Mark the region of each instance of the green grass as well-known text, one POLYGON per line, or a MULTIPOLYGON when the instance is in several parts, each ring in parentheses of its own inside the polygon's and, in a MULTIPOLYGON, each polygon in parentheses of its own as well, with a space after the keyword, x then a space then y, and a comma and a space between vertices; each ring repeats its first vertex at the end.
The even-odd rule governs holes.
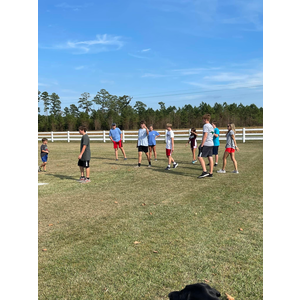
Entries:
MULTIPOLYGON (((133 168, 137 163, 137 151, 135 143, 124 143, 128 160, 124 161, 120 150, 119 161, 115 161, 113 146, 109 143, 91 142, 91 184, 81 184, 75 181, 79 179, 80 173, 77 164, 80 146, 77 142, 65 143, 61 142, 47 143, 50 151, 46 173, 39 173, 39 182, 50 183, 39 187, 39 299, 168 299, 167 295, 172 291, 182 289, 185 285, 208 280, 210 285, 219 290, 224 300, 227 293, 237 299, 250 300, 263 298, 263 148, 262 142, 253 142, 239 143, 240 151, 236 155, 240 174, 232 174, 233 164, 229 158, 227 164, 227 174, 217 174, 215 166, 213 178, 196 179, 202 171, 199 163, 191 165, 192 157, 191 150, 182 143, 175 142, 175 151, 173 156, 179 164, 178 168, 165 171, 167 160, 165 156, 165 144, 161 143, 157 145, 158 161, 153 163, 153 168, 148 168, 144 155, 140 169, 133 168)), ((219 166, 221 166, 224 145, 220 145, 219 166)))

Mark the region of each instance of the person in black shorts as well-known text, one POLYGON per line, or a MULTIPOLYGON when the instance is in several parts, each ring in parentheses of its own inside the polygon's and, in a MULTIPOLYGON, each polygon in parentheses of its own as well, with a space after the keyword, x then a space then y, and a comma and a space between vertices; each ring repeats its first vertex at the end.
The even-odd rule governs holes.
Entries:
POLYGON ((138 139, 137 143, 138 153, 138 165, 135 167, 139 167, 141 166, 142 156, 143 151, 146 155, 148 162, 148 167, 151 167, 151 162, 150 157, 148 151, 148 137, 149 131, 145 123, 145 121, 141 121, 140 123, 140 127, 141 127, 138 132, 138 139))
POLYGON ((81 176, 79 180, 80 183, 87 183, 91 182, 90 177, 90 166, 89 164, 91 156, 90 147, 90 141, 88 136, 86 132, 86 127, 84 126, 80 126, 79 129, 79 133, 82 135, 80 147, 80 153, 78 157, 78 165, 80 169, 81 175, 81 176), (86 178, 84 175, 84 169, 86 169, 86 178))

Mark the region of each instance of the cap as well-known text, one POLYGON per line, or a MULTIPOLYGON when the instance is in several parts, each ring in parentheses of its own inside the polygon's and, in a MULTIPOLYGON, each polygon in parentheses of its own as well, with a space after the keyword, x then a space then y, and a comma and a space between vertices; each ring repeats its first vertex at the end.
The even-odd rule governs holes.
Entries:
POLYGON ((116 123, 112 123, 112 126, 116 126, 116 123))

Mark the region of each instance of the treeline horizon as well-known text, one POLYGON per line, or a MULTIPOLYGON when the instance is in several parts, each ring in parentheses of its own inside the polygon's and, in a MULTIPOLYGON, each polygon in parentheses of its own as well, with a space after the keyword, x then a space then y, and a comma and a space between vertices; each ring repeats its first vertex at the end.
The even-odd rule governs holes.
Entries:
POLYGON ((158 102, 160 108, 155 110, 151 108, 147 108, 147 104, 137 100, 133 107, 129 104, 133 98, 127 95, 120 96, 112 95, 104 89, 101 89, 91 101, 90 94, 86 92, 82 93, 76 105, 72 104, 61 111, 61 104, 60 97, 55 93, 50 94, 46 91, 42 92, 38 90, 38 103, 41 101, 44 105, 43 114, 40 113, 40 109, 38 106, 38 131, 76 131, 80 125, 86 126, 88 130, 109 130, 112 123, 116 123, 119 128, 125 130, 134 130, 139 128, 139 121, 144 120, 148 126, 151 124, 156 128, 164 128, 166 123, 172 123, 174 129, 195 127, 200 129, 203 125, 202 120, 202 116, 207 113, 211 114, 211 120, 215 120, 219 127, 225 127, 229 123, 233 123, 238 127, 263 126, 263 107, 259 108, 254 104, 247 105, 239 104, 216 103, 212 106, 202 101, 198 106, 194 106, 187 104, 182 107, 171 106, 166 107, 164 102, 158 102), (98 106, 97 110, 92 108, 94 104, 98 106))

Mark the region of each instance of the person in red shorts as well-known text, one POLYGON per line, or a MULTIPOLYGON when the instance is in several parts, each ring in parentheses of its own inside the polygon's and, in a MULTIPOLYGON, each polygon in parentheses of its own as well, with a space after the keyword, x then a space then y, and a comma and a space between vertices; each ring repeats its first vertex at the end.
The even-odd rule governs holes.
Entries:
POLYGON ((115 151, 116 162, 117 160, 118 162, 118 148, 120 148, 123 154, 124 158, 124 160, 127 160, 126 156, 125 151, 122 144, 122 133, 120 129, 116 127, 116 123, 112 123, 112 128, 111 128, 109 133, 109 137, 113 143, 115 151))
POLYGON ((173 168, 176 168, 178 165, 178 163, 176 163, 172 156, 172 154, 174 151, 174 133, 172 130, 172 124, 168 123, 166 125, 167 132, 166 137, 166 155, 168 158, 168 165, 165 170, 170 170, 171 162, 173 163, 173 168))
POLYGON ((236 140, 235 137, 235 125, 232 123, 231 123, 227 125, 228 131, 226 135, 227 140, 226 142, 225 151, 223 157, 223 164, 222 169, 218 170, 217 173, 226 173, 225 169, 227 161, 227 157, 230 155, 232 161, 233 161, 234 168, 235 170, 231 173, 235 173, 238 174, 237 162, 235 158, 235 150, 239 151, 239 149, 237 146, 236 140))

